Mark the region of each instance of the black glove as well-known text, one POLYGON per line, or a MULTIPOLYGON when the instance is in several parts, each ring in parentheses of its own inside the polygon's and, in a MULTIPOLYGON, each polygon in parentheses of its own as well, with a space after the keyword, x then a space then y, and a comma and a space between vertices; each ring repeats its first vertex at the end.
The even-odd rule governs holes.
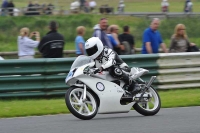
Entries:
POLYGON ((100 72, 102 71, 98 68, 95 68, 93 72, 95 74, 100 72))

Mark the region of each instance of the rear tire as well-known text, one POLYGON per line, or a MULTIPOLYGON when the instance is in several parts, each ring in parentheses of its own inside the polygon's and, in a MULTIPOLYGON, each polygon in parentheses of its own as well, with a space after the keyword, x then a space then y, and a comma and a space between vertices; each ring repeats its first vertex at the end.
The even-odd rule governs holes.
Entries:
POLYGON ((149 92, 150 93, 152 94, 152 99, 149 101, 144 103, 144 102, 142 103, 138 102, 140 103, 135 103, 133 106, 134 109, 139 113, 145 116, 150 116, 154 115, 158 113, 161 107, 161 102, 160 97, 156 90, 154 88, 150 87, 149 92))
POLYGON ((76 88, 70 87, 67 91, 65 97, 65 99, 66 105, 71 113, 78 118, 83 120, 87 120, 91 119, 96 116, 98 109, 97 101, 94 95, 87 90, 86 95, 86 102, 82 101, 83 93, 83 89, 81 88, 76 88))

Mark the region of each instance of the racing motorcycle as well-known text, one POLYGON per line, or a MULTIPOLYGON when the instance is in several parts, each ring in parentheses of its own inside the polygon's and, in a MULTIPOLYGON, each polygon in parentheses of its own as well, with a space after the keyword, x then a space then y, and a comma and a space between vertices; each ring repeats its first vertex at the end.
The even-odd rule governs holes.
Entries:
POLYGON ((140 77, 145 74, 149 72, 148 70, 140 68, 134 68, 136 67, 131 68, 131 72, 129 73, 131 77, 137 85, 139 91, 135 95, 130 95, 130 92, 123 88, 125 85, 124 81, 115 78, 110 75, 108 71, 98 72, 95 67, 95 63, 90 57, 82 55, 76 58, 72 65, 70 70, 65 80, 66 84, 70 86, 65 95, 65 99, 66 105, 71 113, 78 118, 83 120, 87 120, 91 119, 97 115, 95 114, 122 113, 127 113, 133 108, 139 113, 145 116, 150 116, 154 115, 158 113, 161 107, 161 101, 159 95, 155 89, 151 85, 157 76, 152 76, 148 82, 143 81, 140 77))

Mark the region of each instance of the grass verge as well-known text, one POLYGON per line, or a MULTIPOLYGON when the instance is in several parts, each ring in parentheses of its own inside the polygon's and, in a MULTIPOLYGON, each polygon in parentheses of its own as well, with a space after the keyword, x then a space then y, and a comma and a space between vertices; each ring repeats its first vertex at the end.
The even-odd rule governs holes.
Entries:
MULTIPOLYGON (((43 115, 54 114, 58 114, 69 113, 69 112, 65 104, 65 102, 64 98, 56 98, 54 99, 14 99, 4 100, 0 100, 0 118, 16 117, 23 116, 43 115)), ((200 106, 200 89, 185 89, 183 90, 177 90, 159 91, 159 93, 161 98, 162 104, 162 108, 180 107, 195 106, 200 106)))

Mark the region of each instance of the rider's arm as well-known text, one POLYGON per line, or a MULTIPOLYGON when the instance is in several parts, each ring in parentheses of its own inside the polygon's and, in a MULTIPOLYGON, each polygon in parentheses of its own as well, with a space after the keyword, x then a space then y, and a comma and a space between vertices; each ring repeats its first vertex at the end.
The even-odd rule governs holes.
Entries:
POLYGON ((111 50, 111 51, 108 57, 108 62, 107 60, 104 64, 103 63, 101 67, 104 69, 106 69, 116 64, 115 57, 116 57, 116 53, 111 50))

